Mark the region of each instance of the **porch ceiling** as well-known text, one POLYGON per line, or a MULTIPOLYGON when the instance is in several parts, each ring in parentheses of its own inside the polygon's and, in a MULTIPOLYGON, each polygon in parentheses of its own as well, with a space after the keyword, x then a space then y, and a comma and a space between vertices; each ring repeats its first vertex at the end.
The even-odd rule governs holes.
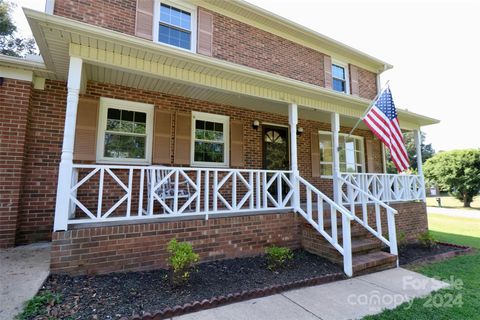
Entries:
MULTIPOLYGON (((168 93, 220 103, 257 109, 267 108, 270 112, 278 107, 281 113, 286 112, 285 104, 296 103, 305 109, 327 112, 337 112, 345 117, 357 118, 361 116, 370 101, 362 98, 340 94, 328 89, 239 65, 165 46, 149 41, 64 18, 26 9, 24 10, 48 70, 54 71, 48 78, 66 81, 70 56, 81 57, 86 63, 86 78, 91 80, 168 93)), ((435 123, 436 120, 399 110, 400 121, 404 129, 414 129, 420 126, 435 123)))

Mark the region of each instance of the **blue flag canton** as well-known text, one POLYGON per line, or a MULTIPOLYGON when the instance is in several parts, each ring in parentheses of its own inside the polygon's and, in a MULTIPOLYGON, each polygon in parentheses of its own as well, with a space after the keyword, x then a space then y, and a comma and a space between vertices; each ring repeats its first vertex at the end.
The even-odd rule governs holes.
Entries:
POLYGON ((375 103, 375 106, 383 112, 388 118, 390 120, 397 118, 397 114, 396 110, 391 93, 390 89, 388 87, 380 96, 375 103))

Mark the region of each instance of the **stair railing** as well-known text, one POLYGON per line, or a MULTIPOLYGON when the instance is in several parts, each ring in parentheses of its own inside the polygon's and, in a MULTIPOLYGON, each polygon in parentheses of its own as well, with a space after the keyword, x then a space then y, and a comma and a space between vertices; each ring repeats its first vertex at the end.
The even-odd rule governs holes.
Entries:
POLYGON ((356 221, 360 224, 367 230, 384 243, 389 246, 391 254, 398 256, 395 222, 395 214, 398 214, 397 210, 391 207, 358 186, 345 179, 344 177, 338 176, 338 189, 341 196, 341 202, 350 207, 350 213, 356 221), (368 217, 368 204, 373 204, 375 211, 375 229, 370 225, 368 217), (387 216, 388 240, 384 235, 382 228, 381 209, 385 210, 387 216), (356 211, 357 205, 361 207, 362 218, 361 218, 356 215, 356 211))
POLYGON ((305 209, 300 205, 296 205, 296 211, 302 215, 310 224, 316 230, 343 256, 344 271, 347 276, 351 277, 353 273, 352 266, 351 231, 351 221, 355 217, 343 205, 335 203, 334 201, 320 191, 314 186, 300 176, 297 176, 298 186, 298 198, 307 203, 305 209), (330 209, 330 218, 331 230, 330 235, 325 229, 323 216, 325 203, 330 209), (340 213, 342 217, 342 243, 340 244, 338 240, 338 234, 337 213, 340 213), (313 213, 315 209, 317 213, 316 221, 313 213))

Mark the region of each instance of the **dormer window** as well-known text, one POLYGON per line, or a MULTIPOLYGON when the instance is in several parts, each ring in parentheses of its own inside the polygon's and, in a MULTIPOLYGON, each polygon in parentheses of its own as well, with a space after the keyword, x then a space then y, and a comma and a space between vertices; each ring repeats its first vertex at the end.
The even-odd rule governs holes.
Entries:
POLYGON ((348 65, 342 63, 336 62, 332 62, 332 84, 333 90, 340 92, 347 93, 349 93, 348 76, 348 65))
POLYGON ((196 12, 195 7, 182 2, 172 1, 157 1, 155 7, 156 17, 155 21, 158 21, 154 36, 157 41, 164 44, 191 51, 195 51, 196 43, 196 12))

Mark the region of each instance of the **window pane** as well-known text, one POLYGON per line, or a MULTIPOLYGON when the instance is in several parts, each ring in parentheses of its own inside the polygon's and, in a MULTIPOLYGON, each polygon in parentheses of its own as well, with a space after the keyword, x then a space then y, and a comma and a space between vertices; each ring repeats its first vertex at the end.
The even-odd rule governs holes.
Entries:
POLYGON ((135 133, 141 134, 145 134, 146 132, 146 125, 143 123, 135 123, 134 132, 135 133))
POLYGON ((165 25, 159 25, 159 42, 168 44, 186 49, 191 49, 191 33, 186 31, 182 31, 165 25))
POLYGON ((332 75, 334 78, 341 79, 345 80, 345 70, 344 68, 337 65, 332 65, 332 75))
POLYGON ((324 148, 326 149, 321 149, 321 156, 320 154, 321 161, 324 161, 329 162, 333 161, 332 154, 332 149, 328 148, 324 148))
POLYGON ((195 132, 195 138, 198 139, 203 139, 201 140, 205 139, 205 131, 202 129, 196 129, 195 132))
POLYGON ((168 24, 188 30, 191 30, 191 13, 182 10, 165 4, 161 4, 160 11, 160 21, 168 24))
POLYGON ((195 144, 194 159, 195 161, 224 163, 224 145, 221 143, 215 143, 196 141, 195 144))
POLYGON ((331 164, 324 164, 322 163, 320 167, 321 169, 321 175, 331 176, 333 173, 333 165, 331 164))
POLYGON ((128 158, 133 159, 145 159, 145 141, 146 137, 142 137, 121 135, 110 133, 105 133, 105 142, 104 155, 105 157, 114 158, 124 159, 128 158))
POLYGON ((140 112, 135 112, 134 117, 134 121, 137 123, 146 123, 146 113, 140 112))
POLYGON ((118 120, 107 119, 107 127, 106 129, 110 131, 121 131, 121 122, 122 121, 118 120))
POLYGON ((345 81, 337 79, 333 79, 333 89, 336 91, 342 92, 346 92, 345 89, 345 81))
POLYGON ((108 112, 107 117, 109 119, 120 119, 121 110, 112 108, 108 108, 108 112))
POLYGON ((204 129, 205 127, 205 122, 201 120, 196 120, 195 125, 197 130, 198 129, 204 129))

